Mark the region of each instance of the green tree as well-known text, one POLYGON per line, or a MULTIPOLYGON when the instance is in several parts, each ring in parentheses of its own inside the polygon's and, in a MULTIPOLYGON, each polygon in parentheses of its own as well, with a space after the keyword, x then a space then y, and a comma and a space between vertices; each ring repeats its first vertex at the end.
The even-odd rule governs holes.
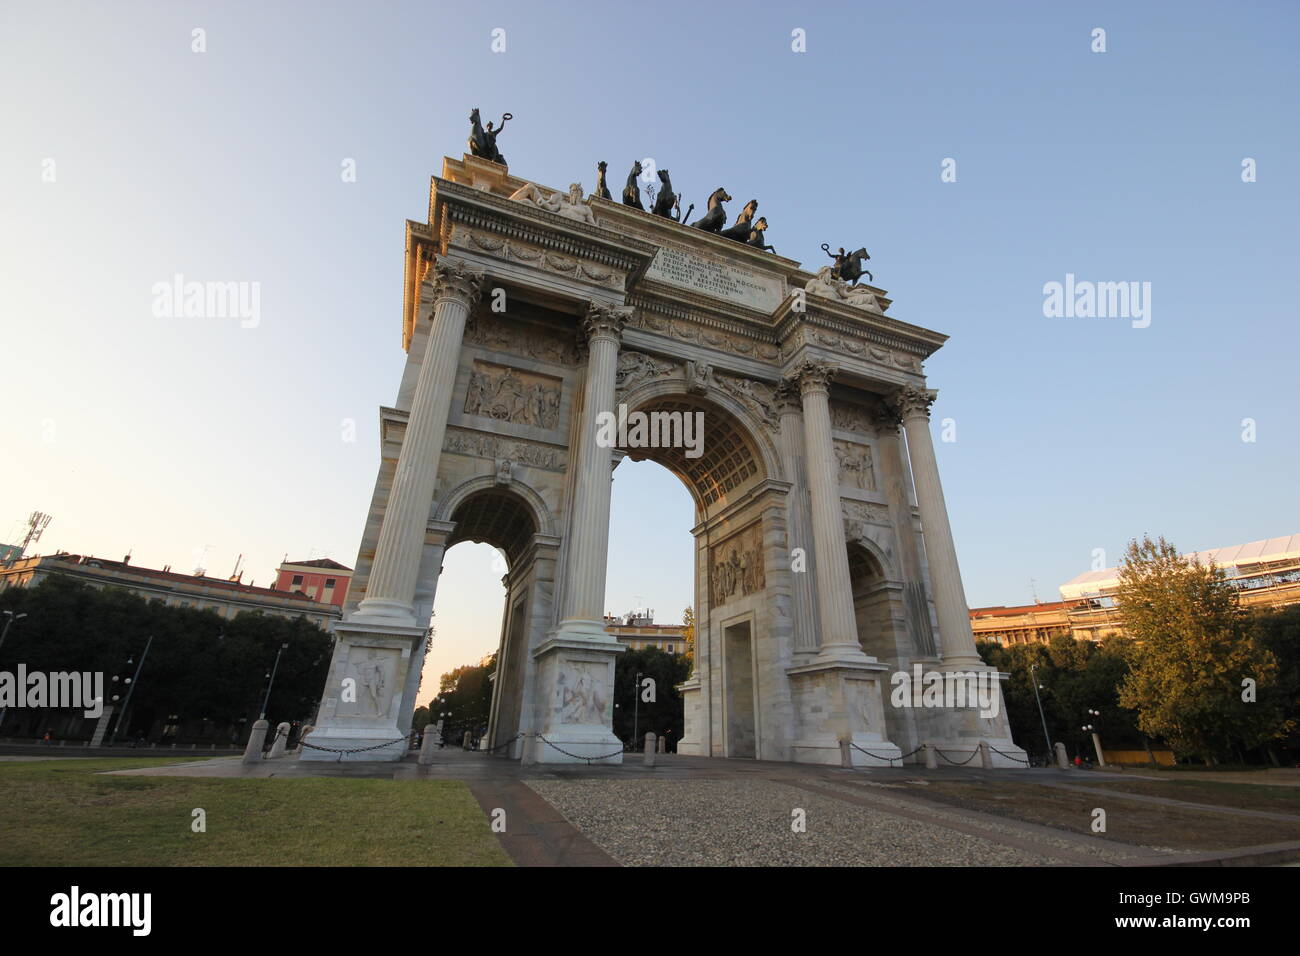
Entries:
POLYGON ((480 736, 486 729, 490 718, 493 683, 490 677, 496 669, 496 656, 494 653, 485 663, 477 665, 464 665, 442 675, 440 681, 440 693, 428 707, 432 716, 449 711, 450 715, 443 730, 443 737, 450 742, 458 742, 464 733, 480 736))
POLYGON ((637 750, 643 745, 645 733, 651 731, 674 742, 682 736, 684 725, 684 703, 675 686, 690 678, 691 665, 684 655, 670 654, 654 647, 623 652, 616 657, 614 698, 615 708, 613 722, 615 735, 625 742, 632 742, 635 732, 637 750), (642 680, 638 699, 637 676, 639 672, 642 680), (647 677, 654 682, 648 687, 644 682, 647 677), (651 690, 654 700, 645 700, 651 690))
POLYGON ((696 640, 696 622, 693 607, 688 606, 684 609, 682 622, 686 648, 685 657, 692 673, 694 668, 696 640))
POLYGON ((1243 681, 1251 680, 1262 690, 1273 686, 1278 670, 1277 658, 1263 643, 1258 627, 1238 610, 1237 594, 1221 568, 1183 557, 1163 536, 1156 542, 1145 536, 1141 542, 1130 541, 1120 573, 1116 596, 1130 642, 1128 649, 1129 672, 1120 688, 1120 703, 1138 712, 1141 730, 1166 740, 1176 751, 1197 755, 1211 763, 1239 748, 1254 748, 1285 732, 1285 718, 1275 694, 1262 694, 1253 702, 1243 700, 1243 681))

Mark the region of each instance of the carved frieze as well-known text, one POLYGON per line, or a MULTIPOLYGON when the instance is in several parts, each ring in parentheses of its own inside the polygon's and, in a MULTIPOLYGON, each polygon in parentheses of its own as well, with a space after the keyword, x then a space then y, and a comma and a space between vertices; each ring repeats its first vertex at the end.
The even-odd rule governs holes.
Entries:
POLYGON ((719 389, 736 399, 749 410, 756 420, 769 430, 775 430, 778 426, 777 412, 774 388, 766 383, 740 376, 715 373, 712 379, 719 389))
POLYGON ((486 252, 506 260, 512 261, 622 292, 625 277, 619 271, 585 260, 546 250, 541 247, 515 239, 507 239, 495 234, 457 226, 448 245, 478 252, 486 252))
POLYGON ((862 406, 840 402, 831 402, 830 411, 833 429, 871 434, 874 430, 874 425, 868 409, 862 406))
POLYGON ((565 455, 560 449, 527 440, 508 438, 453 426, 448 426, 443 448, 447 452, 481 457, 495 461, 508 460, 515 464, 549 470, 562 471, 565 467, 565 455))
POLYGON ((464 407, 465 413, 513 423, 553 430, 558 424, 562 385, 560 379, 510 367, 476 360, 471 371, 464 407))
POLYGON ((842 513, 845 526, 846 539, 850 541, 867 536, 866 526, 873 525, 889 527, 891 524, 888 507, 882 503, 846 501, 842 503, 842 513))
POLYGON ((609 710, 611 701, 610 689, 607 685, 608 664, 567 659, 562 665, 556 681, 552 706, 553 715, 563 724, 591 724, 608 725, 610 720, 609 710))
POLYGON ((922 373, 921 360, 913 354, 872 344, 862 337, 840 335, 820 329, 802 329, 791 335, 782 346, 781 358, 789 358, 803 344, 821 346, 839 352, 912 372, 922 373))
POLYGON ((780 350, 775 344, 757 341, 751 338, 702 326, 691 322, 657 315, 644 309, 638 309, 631 323, 634 327, 664 335, 664 336, 734 354, 766 361, 776 361, 780 356, 780 350))
POLYGON ((762 532, 761 523, 756 523, 711 548, 709 573, 711 601, 712 608, 720 607, 733 600, 764 590, 766 585, 762 546, 762 532))
POLYGON ((468 320, 464 336, 465 343, 514 354, 554 364, 569 365, 576 363, 577 355, 572 337, 543 329, 511 323, 487 314, 480 314, 468 320))
POLYGON ((626 393, 646 381, 657 378, 669 377, 678 373, 681 367, 678 363, 658 359, 643 353, 632 350, 622 350, 619 355, 615 381, 616 393, 626 393))

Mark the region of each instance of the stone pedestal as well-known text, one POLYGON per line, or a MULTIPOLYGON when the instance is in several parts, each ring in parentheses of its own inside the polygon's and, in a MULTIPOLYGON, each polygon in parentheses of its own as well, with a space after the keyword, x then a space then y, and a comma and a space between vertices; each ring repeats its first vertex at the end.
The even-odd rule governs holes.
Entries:
POLYGON ((335 750, 358 751, 342 753, 342 761, 393 761, 402 759, 408 748, 406 732, 400 725, 402 710, 413 708, 413 701, 405 700, 406 677, 417 647, 423 647, 425 628, 357 624, 342 622, 335 627, 338 642, 311 744, 334 749, 324 750, 304 747, 301 759, 307 761, 339 761, 340 755, 335 750))
POLYGON ((529 762, 546 763, 582 763, 597 757, 601 763, 622 764, 622 742, 612 732, 615 656, 626 649, 616 641, 596 642, 555 637, 548 640, 533 653, 538 688, 536 726, 540 737, 534 738, 529 762))
POLYGON ((787 669, 795 712, 800 715, 800 735, 791 745, 791 758, 798 762, 840 765, 845 747, 851 766, 897 766, 902 751, 885 736, 883 684, 889 670, 885 665, 864 660, 857 663, 812 663, 787 669))

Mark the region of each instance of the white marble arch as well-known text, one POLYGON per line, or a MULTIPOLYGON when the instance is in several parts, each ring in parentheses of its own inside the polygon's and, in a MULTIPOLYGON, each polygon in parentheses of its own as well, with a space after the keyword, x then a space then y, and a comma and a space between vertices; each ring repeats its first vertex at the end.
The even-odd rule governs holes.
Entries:
POLYGON ((683 379, 676 377, 665 377, 640 383, 628 391, 618 393, 618 400, 626 404, 629 412, 640 409, 658 400, 675 398, 705 404, 712 404, 726 412, 741 425, 747 437, 758 452, 763 471, 762 477, 788 481, 774 438, 774 432, 769 432, 743 403, 715 386, 704 395, 689 394, 685 389, 683 379))
POLYGON ((485 491, 502 491, 515 494, 523 501, 532 513, 536 533, 547 535, 556 535, 555 521, 543 496, 517 476, 513 476, 508 484, 501 484, 494 473, 464 480, 448 491, 433 505, 432 520, 448 522, 462 503, 474 494, 485 491))
POLYGON ((877 562, 881 568, 883 583, 897 586, 903 582, 894 555, 892 529, 883 526, 865 525, 850 535, 846 535, 846 541, 849 546, 857 544, 869 553, 877 562))

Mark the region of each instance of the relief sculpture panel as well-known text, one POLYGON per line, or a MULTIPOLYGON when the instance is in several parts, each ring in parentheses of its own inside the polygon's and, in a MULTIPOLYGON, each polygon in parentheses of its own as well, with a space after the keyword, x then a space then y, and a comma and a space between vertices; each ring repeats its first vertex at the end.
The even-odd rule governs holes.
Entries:
POLYGON ((716 608, 738 598, 762 591, 765 587, 765 572, 763 559, 761 523, 756 523, 712 548, 710 554, 710 576, 711 606, 716 608))

